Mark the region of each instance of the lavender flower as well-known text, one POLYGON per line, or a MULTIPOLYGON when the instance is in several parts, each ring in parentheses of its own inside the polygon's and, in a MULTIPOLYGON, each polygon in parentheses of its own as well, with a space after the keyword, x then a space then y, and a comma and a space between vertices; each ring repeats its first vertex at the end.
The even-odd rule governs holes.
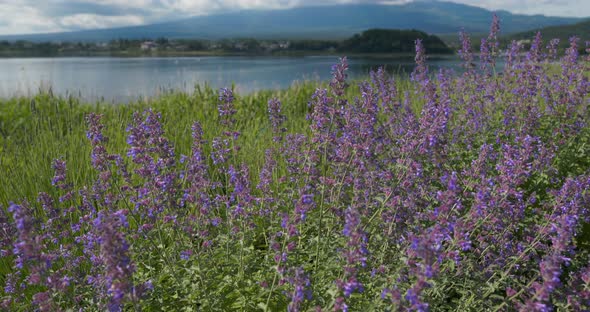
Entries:
POLYGON ((302 268, 294 269, 293 277, 288 278, 288 282, 292 285, 294 289, 290 295, 291 301, 288 306, 288 311, 291 312, 302 311, 302 305, 305 300, 311 300, 312 298, 310 287, 310 282, 308 277, 302 268))
POLYGON ((214 138, 212 144, 213 151, 211 153, 211 157, 213 161, 213 164, 218 165, 227 163, 231 152, 230 144, 228 140, 224 139, 214 138))
POLYGON ((269 117, 273 131, 275 135, 273 139, 276 141, 280 141, 281 137, 280 134, 286 132, 286 128, 283 127, 283 123, 285 122, 286 118, 282 113, 281 108, 281 103, 278 99, 274 98, 268 101, 268 109, 269 117))
POLYGON ((312 99, 308 104, 313 110, 308 119, 311 119, 311 123, 310 127, 314 134, 313 139, 314 143, 323 144, 327 144, 334 140, 331 132, 330 134, 330 126, 333 122, 335 114, 334 108, 332 107, 333 99, 327 96, 327 90, 323 89, 316 89, 315 93, 312 95, 312 99))
POLYGON ((506 53, 506 57, 505 70, 507 70, 509 74, 515 69, 517 69, 515 67, 521 66, 519 56, 523 47, 521 43, 516 41, 512 41, 506 53))
POLYGON ((463 61, 463 67, 468 70, 468 72, 472 70, 475 66, 473 62, 474 61, 473 54, 471 46, 471 40, 469 35, 463 30, 459 33, 459 35, 461 43, 461 48, 458 52, 460 56, 463 61))
POLYGON ((130 133, 126 141, 130 146, 128 154, 137 167, 134 171, 139 176, 144 179, 144 183, 137 187, 137 195, 132 198, 136 206, 136 210, 143 209, 147 210, 147 215, 152 219, 163 211, 165 206, 175 206, 176 202, 174 198, 177 191, 177 176, 173 171, 176 164, 174 149, 172 145, 164 136, 164 132, 160 123, 161 115, 157 114, 150 110, 144 111, 143 118, 138 114, 134 114, 133 123, 126 130, 130 133))
POLYGON ((428 83, 428 67, 426 61, 426 53, 421 39, 417 39, 415 42, 415 49, 416 53, 415 58, 416 67, 415 68, 411 75, 412 82, 413 80, 424 86, 428 83))
POLYGON ((273 179, 273 172, 278 164, 274 158, 275 156, 272 149, 267 149, 265 152, 265 163, 263 167, 260 172, 259 178, 260 182, 256 187, 264 193, 267 200, 272 200, 271 195, 270 185, 273 179))
POLYGON ((339 63, 335 64, 332 68, 332 75, 333 77, 330 83, 330 87, 332 92, 334 96, 339 97, 343 96, 348 84, 346 83, 347 75, 346 71, 348 70, 348 61, 346 57, 341 58, 339 63))
POLYGON ((206 161, 206 157, 203 151, 203 145, 205 142, 203 138, 203 131, 200 123, 195 122, 192 127, 192 135, 193 139, 191 156, 185 164, 186 168, 183 172, 181 178, 188 184, 184 191, 181 202, 181 206, 185 206, 186 203, 197 204, 201 207, 200 211, 202 215, 207 215, 210 207, 210 203, 207 192, 208 188, 213 186, 208 175, 208 167, 206 161))
POLYGON ((245 216, 249 213, 248 209, 253 201, 254 198, 250 194, 249 171, 248 167, 244 164, 237 171, 231 164, 228 170, 228 174, 230 178, 230 183, 233 187, 233 191, 230 196, 230 202, 234 204, 235 208, 233 209, 232 213, 234 217, 241 216, 245 216))
POLYGON ((535 63, 539 63, 542 61, 543 57, 541 49, 542 49, 542 37, 540 32, 537 32, 534 39, 531 44, 531 47, 528 54, 527 53, 527 58, 530 62, 535 63))
POLYGON ((98 216, 93 222, 99 239, 100 249, 99 255, 101 264, 104 268, 104 275, 100 277, 99 285, 103 287, 106 292, 106 298, 108 298, 108 302, 107 306, 109 311, 121 311, 125 300, 135 300, 134 288, 132 278, 135 268, 129 256, 129 246, 121 230, 126 224, 125 217, 126 211, 120 211, 111 214, 100 212, 98 216))
POLYGON ((232 90, 225 88, 221 88, 219 91, 219 99, 218 110, 219 116, 221 120, 221 124, 227 127, 231 127, 235 122, 234 116, 236 112, 233 102, 234 102, 234 96, 232 90))
POLYGON ((8 212, 12 213, 15 224, 15 227, 17 231, 17 238, 14 243, 13 253, 16 257, 15 262, 15 267, 20 270, 25 268, 26 264, 29 260, 36 260, 41 251, 37 240, 33 225, 33 220, 30 209, 26 203, 20 205, 13 203, 11 203, 8 208, 8 212))
POLYGON ((56 159, 54 162, 53 167, 55 174, 52 180, 52 185, 53 185, 61 189, 67 189, 68 187, 66 183, 65 184, 66 176, 66 162, 60 159, 56 159))
POLYGON ((557 58, 557 48, 559 44, 560 40, 556 38, 552 39, 551 39, 549 43, 546 48, 547 48, 548 52, 548 59, 552 61, 556 60, 557 58))
MULTIPOLYGON (((480 48, 480 52, 481 66, 485 73, 489 75, 489 70, 495 70, 496 60, 499 48, 498 33, 500 29, 500 22, 498 17, 494 12, 493 16, 489 34, 487 38, 482 38, 480 48)), ((465 48, 463 46, 463 51, 465 48)))

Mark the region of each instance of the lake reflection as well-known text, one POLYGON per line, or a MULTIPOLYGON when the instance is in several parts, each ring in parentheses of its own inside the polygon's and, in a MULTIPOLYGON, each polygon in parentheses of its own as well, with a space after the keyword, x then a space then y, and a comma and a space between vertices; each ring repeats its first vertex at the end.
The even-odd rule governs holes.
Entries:
MULTIPOLYGON (((173 89, 191 92, 195 85, 207 83, 214 88, 227 87, 234 83, 238 93, 248 93, 263 89, 279 89, 286 88, 297 81, 312 80, 329 80, 332 65, 338 62, 338 58, 333 56, 318 56, 314 57, 181 57, 159 58, 18 58, 0 59, 0 97, 36 94, 40 89, 46 90, 50 87, 55 94, 64 95, 73 94, 91 102, 103 99, 109 102, 126 102, 141 97, 152 97, 165 90, 173 89)), ((395 59, 350 57, 349 62, 349 75, 352 79, 368 75, 369 70, 384 66, 391 72, 411 72, 414 66, 413 58, 395 59)), ((458 69, 459 61, 454 57, 431 59, 429 63, 433 71, 443 67, 458 69)))

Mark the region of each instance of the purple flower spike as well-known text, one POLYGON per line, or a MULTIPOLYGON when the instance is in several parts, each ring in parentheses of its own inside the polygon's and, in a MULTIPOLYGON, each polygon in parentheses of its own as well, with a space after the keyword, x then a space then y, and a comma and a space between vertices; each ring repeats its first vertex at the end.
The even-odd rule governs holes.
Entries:
POLYGON ((333 77, 330 83, 330 87, 333 94, 337 97, 343 96, 348 85, 346 84, 347 75, 346 71, 348 70, 348 61, 346 57, 340 58, 340 62, 332 67, 332 75, 333 77))
POLYGON ((234 96, 232 90, 227 88, 221 88, 219 91, 219 98, 218 111, 220 119, 222 124, 227 127, 231 127, 235 123, 235 119, 233 117, 237 111, 234 107, 234 96))
POLYGON ((104 273, 95 281, 100 285, 104 285, 108 302, 107 306, 109 311, 121 311, 125 300, 135 300, 135 295, 132 277, 135 267, 129 256, 129 246, 122 231, 121 231, 126 222, 122 216, 126 212, 120 212, 111 214, 104 212, 100 212, 94 222, 96 234, 99 238, 99 246, 100 250, 98 255, 99 261, 104 268, 104 273))
POLYGON ((268 101, 268 109, 269 117, 273 131, 274 135, 274 141, 280 141, 281 137, 280 134, 286 132, 286 129, 282 126, 286 119, 285 115, 282 114, 281 102, 278 99, 274 98, 268 101))
POLYGON ((309 289, 310 285, 310 281, 307 275, 301 267, 294 269, 293 277, 287 279, 292 286, 294 290, 290 293, 291 301, 288 306, 288 311, 293 312, 302 311, 301 306, 305 300, 311 300, 312 298, 311 290, 309 289))
POLYGON ((463 61, 463 67, 469 71, 470 71, 475 67, 470 36, 463 30, 462 30, 459 35, 460 36, 461 46, 460 50, 458 52, 460 56, 463 61))
POLYGON ((417 82, 423 86, 427 84, 429 80, 428 77, 428 67, 426 61, 426 52, 423 44, 421 39, 417 39, 415 42, 415 49, 416 53, 415 58, 416 67, 415 68, 411 75, 411 80, 417 82))

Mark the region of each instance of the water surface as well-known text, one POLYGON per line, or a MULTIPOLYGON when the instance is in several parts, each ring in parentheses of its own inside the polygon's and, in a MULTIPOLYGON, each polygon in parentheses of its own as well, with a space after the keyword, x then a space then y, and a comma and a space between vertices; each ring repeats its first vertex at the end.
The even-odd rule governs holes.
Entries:
MULTIPOLYGON (((0 97, 8 97, 34 94, 41 90, 51 89, 54 94, 65 95, 73 94, 91 102, 101 100, 112 102, 125 102, 141 97, 150 97, 171 89, 191 92, 197 84, 209 84, 212 88, 228 87, 235 83, 237 92, 248 93, 263 89, 278 89, 287 88, 298 81, 309 80, 329 80, 332 65, 338 62, 338 58, 333 56, 287 57, 225 57, 109 58, 88 57, 68 58, 16 58, 0 59, 0 97)), ((351 57, 349 75, 352 79, 367 75, 369 70, 384 66, 391 72, 411 72, 414 66, 412 58, 395 59, 351 57)), ((458 60, 453 57, 431 59, 429 63, 433 69, 440 67, 458 68, 458 60)))

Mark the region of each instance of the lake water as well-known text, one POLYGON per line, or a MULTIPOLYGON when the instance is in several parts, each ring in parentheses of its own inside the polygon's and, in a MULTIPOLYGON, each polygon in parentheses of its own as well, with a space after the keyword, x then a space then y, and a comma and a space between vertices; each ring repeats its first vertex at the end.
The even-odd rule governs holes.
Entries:
MULTIPOLYGON (((263 89, 277 89, 286 88, 297 81, 312 80, 329 80, 332 65, 338 62, 338 58, 331 56, 319 56, 315 57, 207 57, 131 58, 16 58, 0 59, 0 98, 34 94, 41 90, 47 90, 51 87, 54 94, 65 95, 73 94, 91 102, 101 100, 112 102, 125 102, 141 97, 150 97, 171 89, 191 92, 196 84, 208 84, 214 88, 228 87, 235 83, 237 92, 248 93, 263 89)), ((366 76, 369 70, 383 66, 391 72, 411 72, 414 66, 413 59, 356 58, 352 56, 349 60, 349 77, 354 78, 366 76)), ((429 65, 434 69, 442 66, 457 69, 459 61, 453 57, 429 60, 429 65)))

